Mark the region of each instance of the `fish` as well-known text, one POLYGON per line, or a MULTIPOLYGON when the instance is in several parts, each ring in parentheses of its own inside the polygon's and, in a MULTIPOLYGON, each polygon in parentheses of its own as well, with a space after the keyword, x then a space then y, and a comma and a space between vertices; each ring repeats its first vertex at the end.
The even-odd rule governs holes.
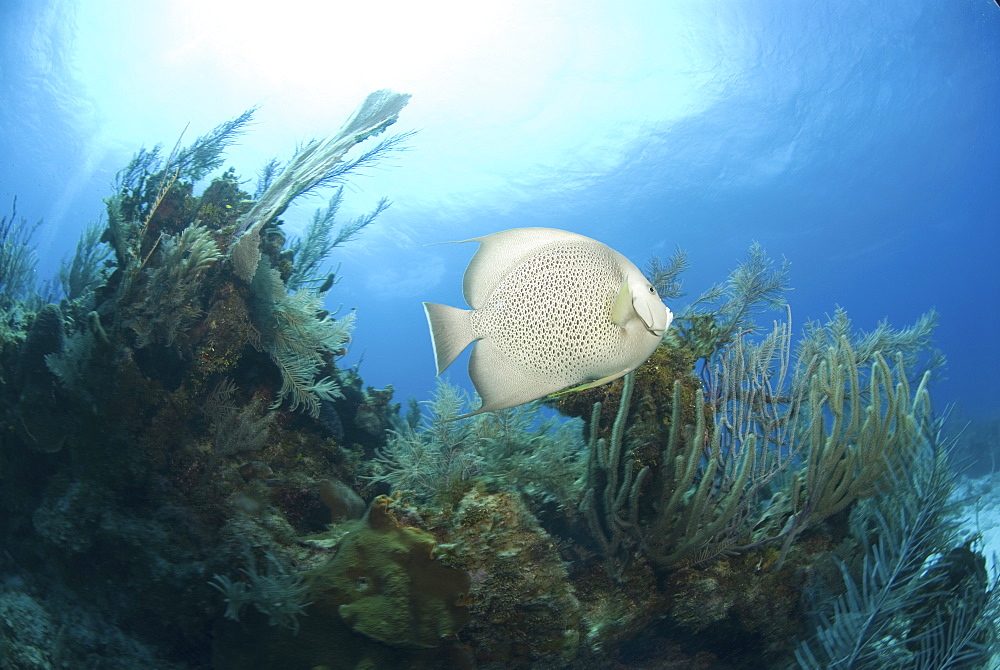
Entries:
POLYGON ((482 402, 480 408, 459 418, 512 407, 566 390, 593 388, 623 376, 645 362, 658 346, 673 317, 655 289, 637 267, 623 255, 597 240, 564 230, 532 227, 507 230, 459 242, 480 243, 463 276, 463 294, 471 310, 424 301, 438 375, 442 374, 469 345, 474 343, 469 363, 469 376, 482 402))

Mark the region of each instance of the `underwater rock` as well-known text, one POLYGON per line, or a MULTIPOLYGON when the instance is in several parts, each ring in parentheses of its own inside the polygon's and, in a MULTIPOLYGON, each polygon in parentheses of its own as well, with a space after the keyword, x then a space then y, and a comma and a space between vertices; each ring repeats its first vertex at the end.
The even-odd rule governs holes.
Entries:
POLYGON ((808 557, 800 555, 780 569, 775 568, 779 553, 777 548, 770 546, 747 553, 719 560, 700 567, 684 567, 666 576, 661 583, 670 600, 662 611, 663 621, 675 627, 688 639, 714 640, 712 652, 741 668, 754 661, 766 662, 765 667, 774 667, 788 654, 790 642, 803 634, 803 622, 800 614, 803 604, 800 597, 805 572, 809 565, 825 559, 824 550, 808 557))
POLYGON ((195 379, 206 379, 221 373, 230 374, 239 362, 246 344, 251 337, 252 329, 247 307, 247 289, 232 281, 222 281, 204 317, 193 326, 191 339, 198 343, 193 358, 195 379))
POLYGON ((472 577, 472 619, 468 632, 478 660, 520 667, 560 667, 576 658, 580 640, 581 608, 553 538, 542 529, 517 494, 509 491, 488 492, 475 487, 464 496, 451 523, 450 540, 455 562, 468 570, 472 577))
POLYGON ((48 370, 45 362, 45 356, 62 350, 64 342, 62 315, 58 306, 53 304, 47 304, 39 311, 27 333, 21 348, 21 372, 28 379, 37 374, 47 374, 48 370))
POLYGON ((61 475, 52 479, 45 492, 42 502, 32 516, 33 527, 39 537, 51 543, 56 550, 67 555, 77 554, 90 550, 95 540, 95 534, 103 511, 110 503, 108 492, 100 487, 87 482, 61 475))
POLYGON ((725 620, 734 604, 736 595, 730 590, 725 588, 715 576, 710 573, 683 570, 679 574, 683 576, 690 572, 694 574, 686 579, 674 576, 674 581, 678 586, 673 595, 674 601, 671 613, 672 619, 678 626, 696 633, 703 630, 712 624, 725 620))
POLYGON ((5 584, 0 600, 0 666, 28 670, 47 670, 54 667, 51 658, 57 627, 44 607, 27 593, 5 584))
POLYGON ((254 460, 245 463, 238 467, 238 472, 245 482, 247 482, 258 479, 266 479, 274 474, 273 470, 268 464, 258 460, 254 460))
POLYGON ((338 442, 342 442, 345 436, 343 423, 334 407, 334 404, 329 402, 322 402, 320 405, 320 412, 318 421, 323 428, 338 442))
POLYGON ((584 651, 592 657, 603 659, 615 658, 629 641, 649 636, 657 621, 661 619, 667 600, 658 587, 656 577, 647 563, 633 562, 628 565, 621 581, 615 579, 610 576, 601 561, 591 560, 580 563, 572 578, 582 605, 584 626, 584 651))
POLYGON ((20 351, 20 361, 21 391, 15 418, 12 423, 22 441, 36 451, 47 453, 59 452, 63 447, 70 429, 70 421, 59 409, 60 402, 54 375, 50 371, 46 363, 46 356, 62 352, 65 340, 63 330, 62 315, 59 306, 48 304, 39 311, 27 333, 20 351))
POLYGON ((392 385, 387 385, 384 389, 377 389, 369 386, 364 393, 365 399, 358 407, 354 419, 355 428, 363 437, 359 436, 358 441, 364 444, 377 443, 382 441, 387 430, 391 428, 389 417, 398 414, 400 404, 391 402, 394 391, 392 385))
POLYGON ((447 566, 433 556, 437 543, 431 534, 421 529, 402 525, 390 509, 394 499, 380 495, 372 503, 365 518, 342 539, 335 557, 313 572, 309 597, 319 612, 334 610, 352 630, 387 645, 406 648, 432 648, 460 630, 468 623, 469 576, 461 570, 447 566))
POLYGON ((400 412, 400 403, 392 402, 394 390, 391 385, 378 389, 370 386, 366 387, 356 369, 350 368, 340 371, 340 391, 344 396, 331 403, 322 403, 319 419, 321 424, 334 439, 348 445, 359 445, 366 454, 371 454, 385 445, 387 431, 396 427, 393 422, 400 412))
POLYGON ((359 519, 364 515, 366 507, 363 498, 341 480, 326 479, 319 482, 319 493, 321 501, 330 511, 332 524, 347 520, 359 519))

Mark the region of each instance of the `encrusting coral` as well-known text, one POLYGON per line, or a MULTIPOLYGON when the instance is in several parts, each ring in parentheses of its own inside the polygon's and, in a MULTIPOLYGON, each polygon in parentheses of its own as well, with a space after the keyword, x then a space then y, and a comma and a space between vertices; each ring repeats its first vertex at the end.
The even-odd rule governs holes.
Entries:
POLYGON ((340 541, 336 553, 327 564, 316 569, 310 575, 310 594, 317 617, 333 611, 353 630, 375 640, 392 646, 426 648, 438 646, 444 638, 453 637, 469 620, 469 576, 463 571, 446 565, 435 556, 437 542, 433 535, 424 530, 401 523, 391 509, 393 498, 378 495, 371 504, 365 517, 354 525, 340 541))

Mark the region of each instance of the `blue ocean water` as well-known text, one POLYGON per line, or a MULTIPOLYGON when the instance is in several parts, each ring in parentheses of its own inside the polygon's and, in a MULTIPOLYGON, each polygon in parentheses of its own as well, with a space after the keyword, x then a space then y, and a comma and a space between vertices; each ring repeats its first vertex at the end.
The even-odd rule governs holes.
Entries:
MULTIPOLYGON (((342 3, 290 3, 278 16, 265 18, 224 3, 136 3, 7 0, 1 10, 0 203, 17 196, 20 214, 45 221, 37 236, 43 256, 39 274, 54 273, 84 224, 100 218, 115 173, 140 146, 172 145, 184 128, 189 140, 249 107, 259 105, 256 123, 226 160, 248 181, 270 156, 289 157, 296 143, 331 132, 369 90, 391 87, 414 95, 396 128, 419 130, 406 152, 350 182, 344 215, 365 212, 383 195, 395 204, 360 241, 337 251, 342 281, 328 298, 333 307, 358 308, 358 323, 347 365, 358 363, 367 384, 395 386, 399 399, 428 397, 435 383, 421 300, 461 304, 460 279, 473 247, 427 245, 522 226, 561 227, 605 241, 641 266, 653 254, 666 255, 679 246, 689 252, 692 266, 683 279, 690 299, 727 275, 754 240, 792 263, 790 304, 797 325, 845 307, 858 329, 871 330, 882 318, 902 328, 933 307, 942 317, 935 338, 950 362, 934 396, 976 417, 1000 411, 998 317, 1000 224, 1000 9, 989 0, 894 2, 588 3, 499 3, 475 11, 453 2, 415 8, 397 2, 375 16, 342 3)), ((325 201, 321 194, 286 218, 293 232, 325 201)), ((452 381, 465 383, 462 361, 450 372, 452 381)))

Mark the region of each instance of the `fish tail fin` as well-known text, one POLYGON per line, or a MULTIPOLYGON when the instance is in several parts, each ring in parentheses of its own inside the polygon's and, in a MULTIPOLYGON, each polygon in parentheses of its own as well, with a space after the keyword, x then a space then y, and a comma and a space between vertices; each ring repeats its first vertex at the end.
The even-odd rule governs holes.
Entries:
POLYGON ((424 307, 427 318, 431 336, 437 370, 437 374, 441 374, 476 338, 472 328, 471 319, 472 310, 467 310, 437 303, 423 302, 424 307))

